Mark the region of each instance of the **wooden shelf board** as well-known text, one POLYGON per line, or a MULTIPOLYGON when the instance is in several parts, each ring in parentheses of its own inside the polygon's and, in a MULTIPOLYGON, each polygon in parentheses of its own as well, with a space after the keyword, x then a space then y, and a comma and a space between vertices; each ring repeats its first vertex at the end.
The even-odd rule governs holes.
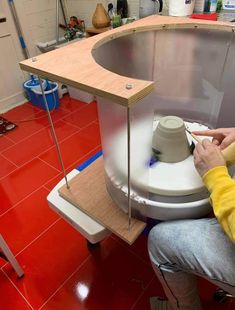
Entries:
POLYGON ((30 59, 23 61, 20 64, 22 70, 66 84, 95 95, 110 99, 110 101, 126 106, 130 106, 136 103, 153 91, 155 82, 136 79, 119 75, 107 70, 96 63, 92 55, 92 50, 110 40, 136 32, 152 30, 191 28, 200 28, 211 29, 234 32, 234 25, 227 23, 193 19, 188 18, 170 17, 153 15, 102 33, 69 45, 38 56, 30 59), (132 84, 132 89, 127 89, 126 84, 132 84))
POLYGON ((59 193, 64 199, 68 201, 88 215, 93 219, 111 231, 129 244, 132 244, 142 232, 147 224, 134 218, 131 219, 131 229, 128 228, 128 215, 121 210, 118 206, 116 206, 106 189, 104 177, 103 160, 104 159, 100 158, 72 179, 69 183, 69 189, 64 185, 59 189, 59 193))

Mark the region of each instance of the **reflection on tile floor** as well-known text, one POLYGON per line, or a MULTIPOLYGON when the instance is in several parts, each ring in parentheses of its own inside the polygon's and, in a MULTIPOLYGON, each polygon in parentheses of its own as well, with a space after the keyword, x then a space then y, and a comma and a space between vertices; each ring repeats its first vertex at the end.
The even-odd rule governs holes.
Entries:
MULTIPOLYGON (((111 236, 102 242, 94 251, 87 248, 86 240, 73 228, 63 220, 48 207, 46 197, 49 192, 62 177, 58 160, 50 130, 46 113, 27 103, 6 113, 4 117, 18 124, 17 129, 0 138, 0 231, 6 240, 25 271, 25 278, 17 279, 16 275, 9 264, 0 259, 0 309, 6 310, 41 309, 124 310, 142 310, 149 309, 149 297, 155 295, 163 295, 162 289, 154 275, 148 259, 147 250, 147 239, 144 234, 130 247, 115 236, 111 236)), ((101 149, 96 103, 88 104, 63 96, 59 110, 52 111, 52 117, 64 160, 66 171, 70 171, 101 149)), ((235 308, 235 303, 219 305, 214 302, 212 296, 215 287, 204 280, 199 280, 200 291, 205 309, 221 309, 230 310, 235 308)))

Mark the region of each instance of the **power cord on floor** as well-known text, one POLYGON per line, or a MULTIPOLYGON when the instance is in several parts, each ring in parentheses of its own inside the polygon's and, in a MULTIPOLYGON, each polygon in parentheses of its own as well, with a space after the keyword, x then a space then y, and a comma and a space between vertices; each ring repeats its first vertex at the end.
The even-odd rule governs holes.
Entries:
MULTIPOLYGON (((47 117, 47 114, 43 115, 39 117, 29 118, 21 120, 12 120, 10 121, 17 124, 18 123, 20 123, 32 121, 38 120, 43 118, 47 117)), ((52 109, 51 108, 50 113, 54 112, 56 104, 56 100, 55 95, 53 92, 54 100, 55 103, 52 109)), ((5 114, 8 112, 1 114, 0 115, 0 116, 5 118, 5 114)), ((71 98, 69 95, 69 99, 68 102, 65 103, 69 103, 71 102, 71 98)))

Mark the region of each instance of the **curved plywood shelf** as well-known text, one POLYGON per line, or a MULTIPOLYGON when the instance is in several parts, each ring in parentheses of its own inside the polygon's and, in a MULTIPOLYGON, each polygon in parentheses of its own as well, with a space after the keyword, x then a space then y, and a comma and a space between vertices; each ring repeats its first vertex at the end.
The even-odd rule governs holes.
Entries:
POLYGON ((235 28, 231 24, 225 23, 174 17, 151 16, 123 26, 80 41, 47 53, 21 62, 20 65, 21 69, 43 77, 66 84, 95 95, 109 99, 124 106, 131 106, 149 94, 154 88, 154 81, 140 80, 119 75, 107 70, 96 63, 92 55, 92 50, 106 42, 115 38, 137 32, 152 30, 191 28, 199 28, 219 30, 234 32, 235 28), (132 89, 126 86, 132 84, 132 89))

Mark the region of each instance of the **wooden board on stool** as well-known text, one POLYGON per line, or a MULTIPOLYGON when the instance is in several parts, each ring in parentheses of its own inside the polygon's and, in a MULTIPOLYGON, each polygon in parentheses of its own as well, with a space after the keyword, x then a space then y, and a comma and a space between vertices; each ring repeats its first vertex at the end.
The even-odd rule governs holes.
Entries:
POLYGON ((104 176, 103 159, 99 158, 88 167, 72 179, 69 183, 69 189, 64 185, 59 189, 59 193, 63 198, 79 208, 85 213, 128 243, 132 244, 142 232, 146 225, 145 223, 136 219, 132 218, 130 232, 128 228, 128 215, 123 212, 113 201, 107 191, 106 188, 104 176))

